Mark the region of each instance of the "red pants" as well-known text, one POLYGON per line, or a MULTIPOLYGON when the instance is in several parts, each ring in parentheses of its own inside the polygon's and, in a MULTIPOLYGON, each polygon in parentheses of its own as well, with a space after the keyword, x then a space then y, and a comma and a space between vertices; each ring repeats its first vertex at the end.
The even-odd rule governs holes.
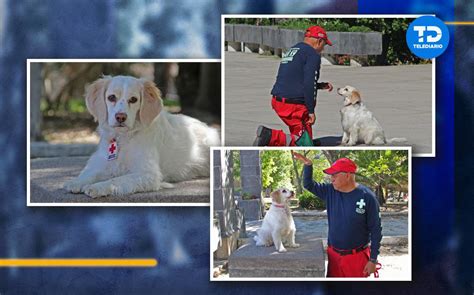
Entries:
POLYGON ((299 139, 302 134, 303 130, 307 130, 312 139, 312 129, 311 124, 308 123, 309 115, 307 108, 304 104, 291 104, 277 101, 275 98, 272 98, 272 107, 280 118, 289 128, 290 136, 287 141, 287 134, 281 130, 272 130, 272 135, 268 146, 296 146, 295 141, 299 139))
POLYGON ((328 264, 327 277, 368 277, 363 272, 364 269, 369 260, 370 256, 370 247, 367 248, 357 253, 346 255, 341 255, 334 250, 332 246, 328 246, 327 250, 328 258, 328 264))

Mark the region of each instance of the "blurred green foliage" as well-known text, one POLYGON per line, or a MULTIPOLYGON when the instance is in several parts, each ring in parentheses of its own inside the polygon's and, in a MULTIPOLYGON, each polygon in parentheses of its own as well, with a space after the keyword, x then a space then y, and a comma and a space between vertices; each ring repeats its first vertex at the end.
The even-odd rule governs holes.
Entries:
POLYGON ((323 201, 310 192, 305 190, 300 194, 298 194, 299 203, 300 207, 309 210, 324 210, 326 207, 324 201, 323 201))
MULTIPOLYGON (((303 154, 313 161, 313 180, 317 182, 329 182, 329 176, 322 171, 331 165, 331 163, 340 158, 345 157, 349 158, 355 162, 358 166, 358 170, 356 174, 356 181, 372 189, 379 198, 381 205, 385 203, 386 199, 390 193, 404 192, 408 192, 408 152, 404 150, 324 150, 320 151, 316 150, 296 151, 303 154)), ((303 169, 303 164, 293 159, 290 151, 274 150, 264 150, 260 152, 262 184, 262 190, 270 189, 273 190, 283 187, 296 191, 302 208, 310 209, 317 208, 319 209, 324 208, 324 203, 309 192, 302 188, 303 177, 302 173, 303 169)), ((240 155, 239 151, 233 151, 234 167, 234 179, 240 179, 240 155)))
POLYGON ((262 177, 262 188, 269 188, 272 190, 283 187, 294 190, 295 188, 292 182, 293 176, 293 172, 292 159, 291 155, 289 151, 277 151, 263 150, 260 155, 261 159, 262 177))

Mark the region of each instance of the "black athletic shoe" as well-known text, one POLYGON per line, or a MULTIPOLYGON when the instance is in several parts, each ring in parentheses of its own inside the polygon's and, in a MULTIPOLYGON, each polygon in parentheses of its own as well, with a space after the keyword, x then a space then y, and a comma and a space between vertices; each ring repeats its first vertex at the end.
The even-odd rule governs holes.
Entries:
POLYGON ((320 139, 313 139, 313 146, 321 146, 321 144, 322 144, 320 139))
POLYGON ((264 126, 260 125, 257 129, 257 136, 253 143, 253 146, 267 146, 270 142, 270 141, 272 134, 272 130, 264 126))

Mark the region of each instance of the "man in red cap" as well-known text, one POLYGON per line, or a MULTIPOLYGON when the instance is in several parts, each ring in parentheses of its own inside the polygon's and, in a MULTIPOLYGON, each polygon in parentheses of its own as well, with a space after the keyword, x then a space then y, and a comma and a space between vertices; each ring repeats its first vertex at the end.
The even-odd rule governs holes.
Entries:
POLYGON ((290 134, 287 134, 281 130, 274 130, 261 125, 257 129, 257 136, 254 142, 254 146, 278 146, 313 145, 298 139, 301 139, 305 131, 309 134, 306 138, 312 139, 312 126, 315 122, 315 115, 314 111, 316 104, 317 90, 322 88, 332 92, 333 87, 331 83, 318 83, 320 74, 321 54, 324 49, 325 45, 332 45, 324 29, 318 26, 311 26, 306 31, 304 36, 304 41, 298 43, 291 48, 283 55, 278 72, 276 81, 271 92, 272 96, 272 107, 280 118, 289 128, 290 134))
POLYGON ((375 195, 370 189, 356 182, 354 177, 358 167, 353 161, 347 158, 338 159, 328 168, 322 171, 331 176, 331 184, 313 182, 313 168, 311 160, 298 153, 293 153, 294 157, 304 163, 303 178, 304 187, 325 202, 328 216, 328 264, 327 277, 367 277, 373 273, 377 278, 377 259, 382 238, 379 205, 375 195))

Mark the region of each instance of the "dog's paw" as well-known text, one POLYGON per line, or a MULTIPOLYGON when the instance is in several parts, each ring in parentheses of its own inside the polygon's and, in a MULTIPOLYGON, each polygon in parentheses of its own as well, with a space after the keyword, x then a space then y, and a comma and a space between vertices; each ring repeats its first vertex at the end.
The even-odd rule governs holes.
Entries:
POLYGON ((161 184, 161 188, 166 189, 174 188, 175 186, 173 184, 166 182, 162 182, 161 184))
POLYGON ((281 253, 287 252, 287 250, 283 247, 282 247, 277 251, 281 253))
POLYGON ((256 242, 256 246, 264 246, 265 244, 256 236, 254 236, 254 241, 256 242))
POLYGON ((72 193, 81 193, 83 192, 84 184, 80 181, 76 179, 71 179, 73 180, 66 181, 63 186, 64 189, 72 193))
POLYGON ((92 198, 96 198, 105 196, 110 195, 112 194, 113 190, 112 184, 106 182, 104 183, 100 183, 89 185, 85 187, 84 188, 84 193, 88 196, 92 198))
POLYGON ((296 243, 292 244, 288 247, 294 248, 296 248, 300 247, 300 244, 296 243))

